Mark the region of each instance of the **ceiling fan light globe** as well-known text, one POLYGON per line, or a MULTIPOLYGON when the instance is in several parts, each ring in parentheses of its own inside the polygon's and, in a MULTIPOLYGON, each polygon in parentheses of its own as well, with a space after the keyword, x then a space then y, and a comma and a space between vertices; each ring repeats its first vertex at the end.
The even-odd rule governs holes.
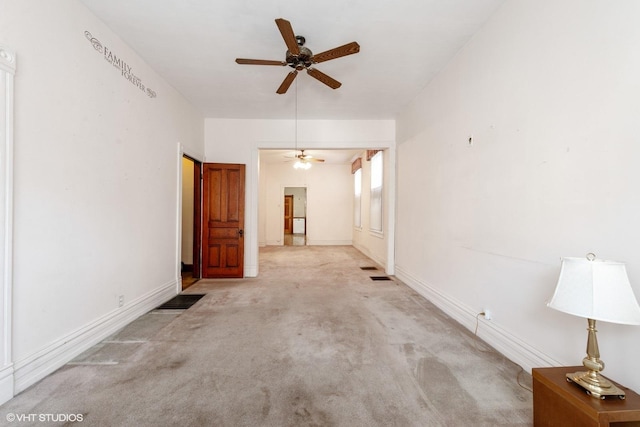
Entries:
POLYGON ((294 163, 294 167, 295 169, 299 169, 308 170, 311 166, 311 164, 307 162, 299 160, 294 163))

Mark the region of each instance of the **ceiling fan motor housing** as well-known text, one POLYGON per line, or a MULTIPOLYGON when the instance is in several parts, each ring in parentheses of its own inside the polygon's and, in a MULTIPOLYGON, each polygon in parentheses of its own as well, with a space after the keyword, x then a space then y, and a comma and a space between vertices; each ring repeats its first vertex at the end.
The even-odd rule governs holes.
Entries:
POLYGON ((304 46, 300 46, 298 55, 294 55, 287 49, 286 56, 286 63, 291 67, 300 70, 304 68, 309 67, 313 64, 311 59, 313 55, 312 51, 304 46))

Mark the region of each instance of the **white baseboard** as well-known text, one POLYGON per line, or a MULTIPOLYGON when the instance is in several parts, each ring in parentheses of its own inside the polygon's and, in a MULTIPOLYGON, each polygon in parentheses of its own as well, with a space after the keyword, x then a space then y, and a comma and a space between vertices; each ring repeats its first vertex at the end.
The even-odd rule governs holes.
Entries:
MULTIPOLYGON (((350 240, 317 240, 307 239, 307 245, 310 246, 350 246, 354 243, 350 240)), ((275 241, 267 241, 266 246, 284 246, 283 241, 275 241)))
POLYGON ((353 244, 354 248, 355 248, 363 254, 384 268, 386 273, 387 268, 387 264, 386 260, 379 257, 378 257, 372 253, 366 248, 354 242, 353 244))
POLYGON ((69 334, 53 342, 39 351, 20 361, 15 361, 14 368, 15 394, 19 393, 62 366, 80 354, 122 328, 140 316, 148 312, 176 295, 177 284, 174 280, 169 283, 163 285, 151 292, 136 299, 69 334))
POLYGON ((4 367, 0 371, 0 405, 1 405, 11 399, 14 395, 14 370, 13 363, 4 367))
POLYGON ((254 265, 255 266, 245 266, 244 269, 244 277, 257 277, 258 273, 258 267, 254 265))
MULTIPOLYGON (((478 337, 509 359, 530 373, 533 367, 561 366, 561 363, 534 348, 504 329, 493 320, 489 322, 484 322, 478 332, 478 337)), ((467 329, 474 331, 476 323, 476 312, 463 304, 420 281, 396 265, 396 277, 401 281, 413 289, 467 329)))
POLYGON ((308 239, 307 241, 307 245, 312 246, 351 246, 353 241, 349 240, 314 240, 308 239))

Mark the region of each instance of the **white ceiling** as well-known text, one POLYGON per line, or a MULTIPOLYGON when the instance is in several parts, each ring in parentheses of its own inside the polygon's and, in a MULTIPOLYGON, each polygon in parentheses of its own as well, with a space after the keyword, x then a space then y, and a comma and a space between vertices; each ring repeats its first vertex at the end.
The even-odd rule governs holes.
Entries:
POLYGON ((237 65, 235 57, 259 59, 284 60, 286 48, 274 20, 283 17, 291 22, 295 33, 306 37, 306 47, 317 53, 354 41, 361 46, 360 53, 321 63, 316 68, 343 83, 341 88, 333 90, 302 72, 296 78, 298 94, 298 119, 393 119, 458 51, 482 25, 504 0, 158 0, 80 0, 142 57, 158 73, 189 100, 205 117, 238 118, 293 119, 295 112, 296 82, 284 96, 274 93, 291 68, 276 66, 237 65))

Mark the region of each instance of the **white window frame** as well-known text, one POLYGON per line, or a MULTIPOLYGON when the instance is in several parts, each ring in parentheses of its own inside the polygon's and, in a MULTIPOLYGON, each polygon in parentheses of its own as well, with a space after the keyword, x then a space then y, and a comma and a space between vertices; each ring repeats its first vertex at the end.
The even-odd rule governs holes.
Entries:
POLYGON ((362 229, 362 179, 362 168, 357 169, 354 173, 354 227, 359 230, 362 229))
POLYGON ((373 233, 381 235, 383 232, 384 223, 383 218, 383 189, 384 175, 383 171, 384 167, 383 156, 383 151, 378 151, 370 160, 370 181, 371 185, 370 202, 370 221, 369 228, 373 233))

